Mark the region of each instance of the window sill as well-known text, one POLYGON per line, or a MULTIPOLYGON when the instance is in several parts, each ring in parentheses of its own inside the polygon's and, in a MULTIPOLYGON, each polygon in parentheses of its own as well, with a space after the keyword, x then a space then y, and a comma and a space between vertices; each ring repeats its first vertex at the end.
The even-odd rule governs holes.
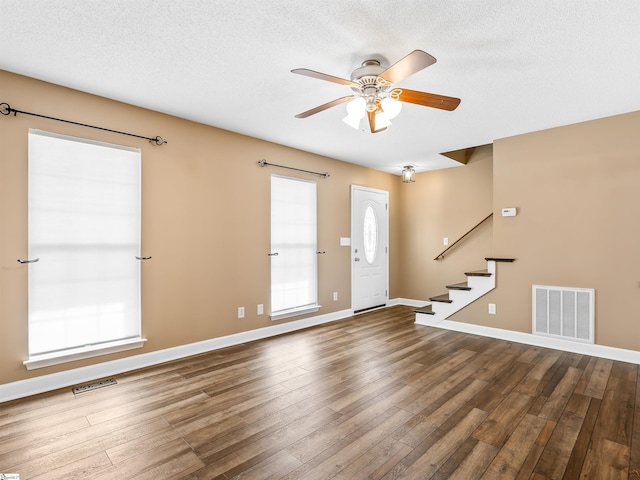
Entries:
POLYGON ((310 305, 301 307, 284 310, 273 312, 270 315, 271 320, 273 321, 301 315, 309 313, 317 312, 321 307, 321 305, 310 305))
POLYGON ((24 361, 23 364, 27 370, 42 368, 68 362, 124 351, 132 349, 141 348, 148 339, 138 337, 138 338, 122 340, 98 345, 81 347, 48 354, 35 355, 24 361))

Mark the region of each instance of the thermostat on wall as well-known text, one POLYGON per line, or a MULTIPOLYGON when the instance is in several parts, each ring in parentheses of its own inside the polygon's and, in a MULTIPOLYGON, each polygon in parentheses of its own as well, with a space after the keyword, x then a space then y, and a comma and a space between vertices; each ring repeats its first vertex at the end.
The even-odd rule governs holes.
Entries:
POLYGON ((503 208, 502 211, 502 216, 505 217, 511 217, 516 216, 516 209, 515 207, 511 207, 509 208, 503 208))

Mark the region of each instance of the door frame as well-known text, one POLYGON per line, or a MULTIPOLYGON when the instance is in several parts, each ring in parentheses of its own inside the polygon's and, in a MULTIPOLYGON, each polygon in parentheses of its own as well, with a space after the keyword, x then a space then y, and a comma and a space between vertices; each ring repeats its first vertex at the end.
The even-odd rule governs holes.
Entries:
MULTIPOLYGON (((355 212, 354 191, 359 190, 371 193, 377 193, 385 195, 387 208, 385 210, 386 219, 385 244, 386 251, 385 258, 385 277, 386 304, 388 304, 389 298, 389 258, 390 254, 389 245, 389 191, 362 186, 352 184, 350 192, 351 209, 350 232, 351 237, 350 245, 351 281, 351 308, 352 312, 355 303, 354 299, 356 279, 355 270, 355 257, 353 241, 355 230, 355 212)), ((371 309, 366 309, 362 311, 368 311, 371 309)))

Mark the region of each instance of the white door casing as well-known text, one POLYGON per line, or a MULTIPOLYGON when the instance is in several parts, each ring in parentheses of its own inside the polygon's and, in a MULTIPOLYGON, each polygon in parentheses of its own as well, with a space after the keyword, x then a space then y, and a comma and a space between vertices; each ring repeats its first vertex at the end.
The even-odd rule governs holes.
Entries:
POLYGON ((356 312, 380 306, 386 305, 388 298, 388 192, 359 186, 351 185, 351 247, 352 309, 356 312))

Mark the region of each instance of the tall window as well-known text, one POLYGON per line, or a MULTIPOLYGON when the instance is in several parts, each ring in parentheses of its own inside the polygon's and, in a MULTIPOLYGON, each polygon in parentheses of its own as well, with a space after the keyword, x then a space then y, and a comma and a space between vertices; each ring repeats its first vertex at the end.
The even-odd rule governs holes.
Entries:
POLYGON ((276 319, 318 310, 317 297, 317 202, 316 183, 272 174, 271 184, 271 318, 276 319))
POLYGON ((38 131, 30 130, 29 138, 28 244, 29 259, 40 259, 29 266, 29 360, 40 357, 58 357, 79 352, 96 351, 115 344, 124 345, 140 340, 140 261, 135 257, 140 255, 140 181, 141 155, 139 150, 38 131))

